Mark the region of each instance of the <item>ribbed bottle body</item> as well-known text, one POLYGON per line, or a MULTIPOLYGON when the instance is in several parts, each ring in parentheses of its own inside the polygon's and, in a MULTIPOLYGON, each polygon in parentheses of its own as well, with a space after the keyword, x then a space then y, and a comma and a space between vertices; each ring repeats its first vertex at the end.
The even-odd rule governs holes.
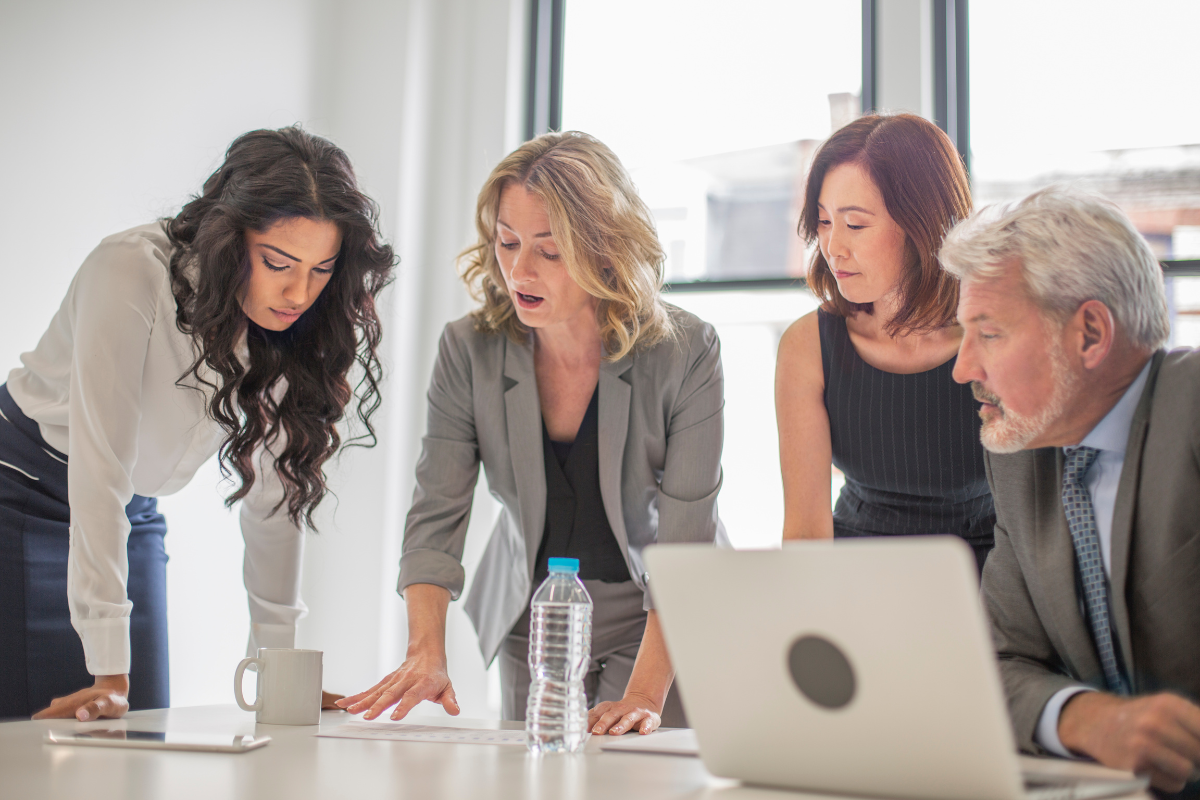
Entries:
POLYGON ((531 604, 531 611, 528 661, 531 679, 526 715, 527 746, 532 753, 574 752, 582 746, 587 737, 587 702, 583 682, 590 660, 592 602, 586 590, 573 572, 552 572, 536 593, 531 604))

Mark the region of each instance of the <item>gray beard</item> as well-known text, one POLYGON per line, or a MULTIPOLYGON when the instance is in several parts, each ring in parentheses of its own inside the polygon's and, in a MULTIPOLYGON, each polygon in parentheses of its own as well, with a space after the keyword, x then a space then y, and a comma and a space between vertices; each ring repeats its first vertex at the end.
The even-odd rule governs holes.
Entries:
POLYGON ((1054 388, 1051 398, 1044 408, 1034 415, 1023 415, 998 405, 1001 415, 983 423, 980 435, 981 443, 988 451, 999 454, 1011 454, 1026 449, 1029 444, 1044 433, 1052 424, 1063 416, 1078 379, 1071 370, 1061 347, 1056 342, 1050 354, 1051 372, 1054 388))

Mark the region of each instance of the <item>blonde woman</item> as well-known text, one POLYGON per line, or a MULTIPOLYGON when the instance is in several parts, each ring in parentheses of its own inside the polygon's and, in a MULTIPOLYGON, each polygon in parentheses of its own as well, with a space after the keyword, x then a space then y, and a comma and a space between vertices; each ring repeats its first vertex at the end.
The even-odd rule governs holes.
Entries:
POLYGON ((439 703, 452 715, 460 712, 447 671, 444 634, 447 606, 465 586, 461 556, 481 460, 490 490, 504 505, 466 601, 487 664, 499 655, 504 719, 523 720, 529 684, 527 657, 530 598, 553 557, 576 557, 594 603, 592 661, 586 681, 592 733, 653 732, 660 724, 683 725, 682 707, 670 689, 674 674, 651 601, 642 559, 643 548, 656 542, 709 542, 725 534, 716 510, 723 432, 723 382, 718 340, 712 326, 660 300, 663 256, 650 215, 613 151, 585 133, 548 133, 523 145, 496 166, 477 199, 478 243, 464 254, 463 278, 481 306, 444 330, 428 396, 428 424, 404 537, 398 589, 406 599, 409 633, 405 663, 371 689, 337 703, 372 720, 399 703, 390 718, 399 720, 424 699, 439 703))

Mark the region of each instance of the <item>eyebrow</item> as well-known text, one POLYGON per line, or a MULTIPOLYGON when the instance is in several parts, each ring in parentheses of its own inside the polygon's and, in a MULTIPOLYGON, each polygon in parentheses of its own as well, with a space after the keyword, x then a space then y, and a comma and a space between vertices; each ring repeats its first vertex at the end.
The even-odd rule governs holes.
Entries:
MULTIPOLYGON (((498 224, 509 230, 510 232, 517 233, 509 225, 498 218, 497 220, 498 224)), ((552 232, 543 232, 543 233, 534 234, 534 238, 546 238, 552 236, 552 232)))
MULTIPOLYGON (((837 213, 857 212, 875 216, 874 212, 868 210, 862 207, 851 205, 853 206, 844 206, 837 209, 837 213)), ((827 210, 819 201, 817 206, 823 210, 827 210)))
MULTIPOLYGON (((273 245, 262 243, 261 246, 269 249, 285 257, 294 261, 301 262, 302 260, 273 245)), ((337 254, 319 263, 324 264, 332 262, 336 260, 340 254, 340 250, 337 254)))

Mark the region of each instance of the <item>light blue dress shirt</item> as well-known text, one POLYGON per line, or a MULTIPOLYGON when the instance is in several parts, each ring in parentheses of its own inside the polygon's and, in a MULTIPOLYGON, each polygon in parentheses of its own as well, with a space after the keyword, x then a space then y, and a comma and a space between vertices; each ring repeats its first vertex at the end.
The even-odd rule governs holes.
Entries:
MULTIPOLYGON (((1100 451, 1085 477, 1085 485, 1092 499, 1105 574, 1111 578, 1112 527, 1115 504, 1132 420, 1145 386, 1150 366, 1149 360, 1119 401, 1078 445, 1062 448, 1067 455, 1081 445, 1094 448, 1100 451)), ((1060 742, 1057 730, 1061 711, 1067 700, 1079 693, 1094 690, 1081 685, 1059 690, 1045 705, 1035 732, 1035 741, 1049 751, 1064 757, 1074 757, 1060 742)))

